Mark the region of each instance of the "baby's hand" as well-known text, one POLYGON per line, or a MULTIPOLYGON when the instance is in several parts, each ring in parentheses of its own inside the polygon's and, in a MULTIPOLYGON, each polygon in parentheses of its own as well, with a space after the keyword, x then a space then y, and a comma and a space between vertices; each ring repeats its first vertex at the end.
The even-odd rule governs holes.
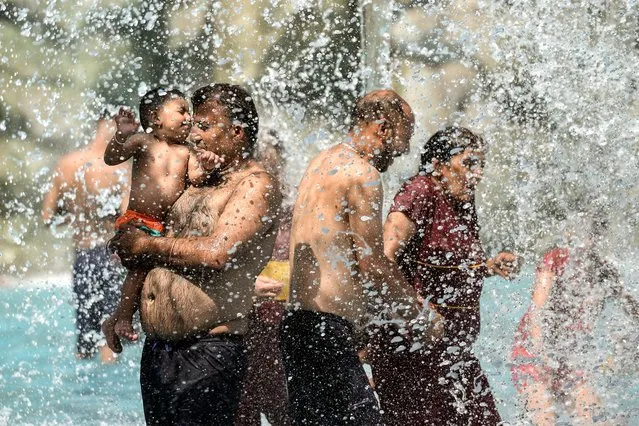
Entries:
POLYGON ((199 149, 195 149, 197 159, 201 168, 207 172, 210 172, 220 168, 224 160, 223 158, 210 151, 199 149))
POLYGON ((114 118, 117 128, 116 132, 116 136, 119 140, 123 141, 127 139, 131 135, 136 133, 139 127, 139 124, 136 119, 133 111, 125 107, 121 107, 118 113, 114 118))

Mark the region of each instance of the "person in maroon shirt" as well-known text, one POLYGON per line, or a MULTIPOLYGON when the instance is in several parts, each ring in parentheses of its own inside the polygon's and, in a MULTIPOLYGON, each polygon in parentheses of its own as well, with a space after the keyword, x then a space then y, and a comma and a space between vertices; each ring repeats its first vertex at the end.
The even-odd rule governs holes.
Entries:
POLYGON ((475 187, 481 178, 484 164, 484 144, 481 138, 464 128, 452 127, 435 133, 427 142, 421 160, 421 172, 405 183, 396 196, 384 227, 384 246, 386 256, 398 262, 408 279, 428 306, 443 317, 443 337, 416 344, 391 325, 383 326, 373 338, 370 359, 377 390, 387 425, 469 425, 490 425, 500 423, 500 418, 486 378, 477 359, 472 352, 472 346, 480 331, 480 299, 484 277, 496 274, 509 279, 514 274, 517 261, 515 254, 503 252, 487 260, 480 239, 474 200, 475 187))

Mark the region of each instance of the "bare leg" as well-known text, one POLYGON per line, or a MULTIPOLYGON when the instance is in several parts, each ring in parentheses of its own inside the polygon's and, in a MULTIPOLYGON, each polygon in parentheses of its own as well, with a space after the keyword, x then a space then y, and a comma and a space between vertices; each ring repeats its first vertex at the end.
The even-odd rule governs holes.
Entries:
POLYGON ((592 387, 588 385, 584 380, 575 387, 573 395, 574 395, 574 408, 576 420, 580 420, 577 424, 589 425, 600 424, 609 424, 605 423, 595 422, 593 418, 593 413, 596 413, 601 406, 601 402, 599 398, 592 387))
POLYGON ((551 391, 545 383, 541 382, 528 384, 522 395, 524 399, 527 413, 527 417, 531 420, 533 425, 538 426, 554 426, 556 423, 556 416, 554 404, 554 399, 551 391))
POLYGON ((138 339, 138 335, 133 328, 132 323, 133 316, 139 305, 140 295, 148 270, 130 270, 122 286, 120 302, 114 314, 105 321, 102 326, 102 331, 106 338, 107 344, 110 349, 116 353, 122 352, 122 346, 119 337, 134 341, 138 339))
POLYGON ((102 345, 99 349, 100 359, 103 364, 114 364, 117 360, 117 355, 106 345, 102 345))

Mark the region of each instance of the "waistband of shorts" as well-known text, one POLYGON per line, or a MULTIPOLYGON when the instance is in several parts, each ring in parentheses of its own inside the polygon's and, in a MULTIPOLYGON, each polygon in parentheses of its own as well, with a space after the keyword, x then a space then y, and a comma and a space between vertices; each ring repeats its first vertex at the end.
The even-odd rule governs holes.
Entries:
POLYGON ((242 335, 226 333, 214 334, 210 334, 206 334, 198 335, 177 340, 170 340, 149 336, 145 339, 145 344, 149 344, 155 346, 162 346, 174 349, 187 348, 199 343, 224 342, 239 344, 244 344, 244 338, 242 335))
POLYGON ((102 244, 91 248, 76 248, 75 251, 76 256, 80 255, 103 254, 111 254, 108 248, 107 244, 102 244))
POLYGON ((348 320, 343 317, 332 313, 299 309, 287 309, 283 315, 283 321, 294 319, 297 319, 315 322, 319 322, 323 321, 336 324, 347 329, 351 334, 355 332, 355 326, 348 320))

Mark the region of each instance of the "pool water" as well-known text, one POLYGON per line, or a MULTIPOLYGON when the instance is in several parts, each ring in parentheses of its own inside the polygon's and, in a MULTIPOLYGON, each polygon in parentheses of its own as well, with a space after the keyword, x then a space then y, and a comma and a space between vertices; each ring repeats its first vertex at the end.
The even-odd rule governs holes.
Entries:
MULTIPOLYGON (((144 423, 139 384, 139 361, 141 354, 141 344, 127 345, 123 354, 115 365, 101 365, 97 359, 81 361, 74 359, 75 343, 74 312, 69 282, 58 282, 53 285, 24 285, 0 290, 0 425, 54 424, 93 425, 138 425, 144 423)), ((509 282, 499 279, 486 280, 482 300, 482 333, 475 349, 489 378, 502 418, 512 424, 521 424, 520 409, 510 376, 509 355, 515 329, 529 302, 532 276, 531 271, 518 280, 509 282)), ((619 416, 619 423, 639 426, 639 375, 634 367, 596 374, 597 387, 608 413, 619 416)))
POLYGON ((74 314, 70 287, 61 287, 0 289, 0 348, 2 359, 0 366, 0 425, 32 424, 115 425, 144 424, 144 419, 138 380, 141 345, 128 345, 116 365, 103 365, 97 360, 76 360, 74 314))

